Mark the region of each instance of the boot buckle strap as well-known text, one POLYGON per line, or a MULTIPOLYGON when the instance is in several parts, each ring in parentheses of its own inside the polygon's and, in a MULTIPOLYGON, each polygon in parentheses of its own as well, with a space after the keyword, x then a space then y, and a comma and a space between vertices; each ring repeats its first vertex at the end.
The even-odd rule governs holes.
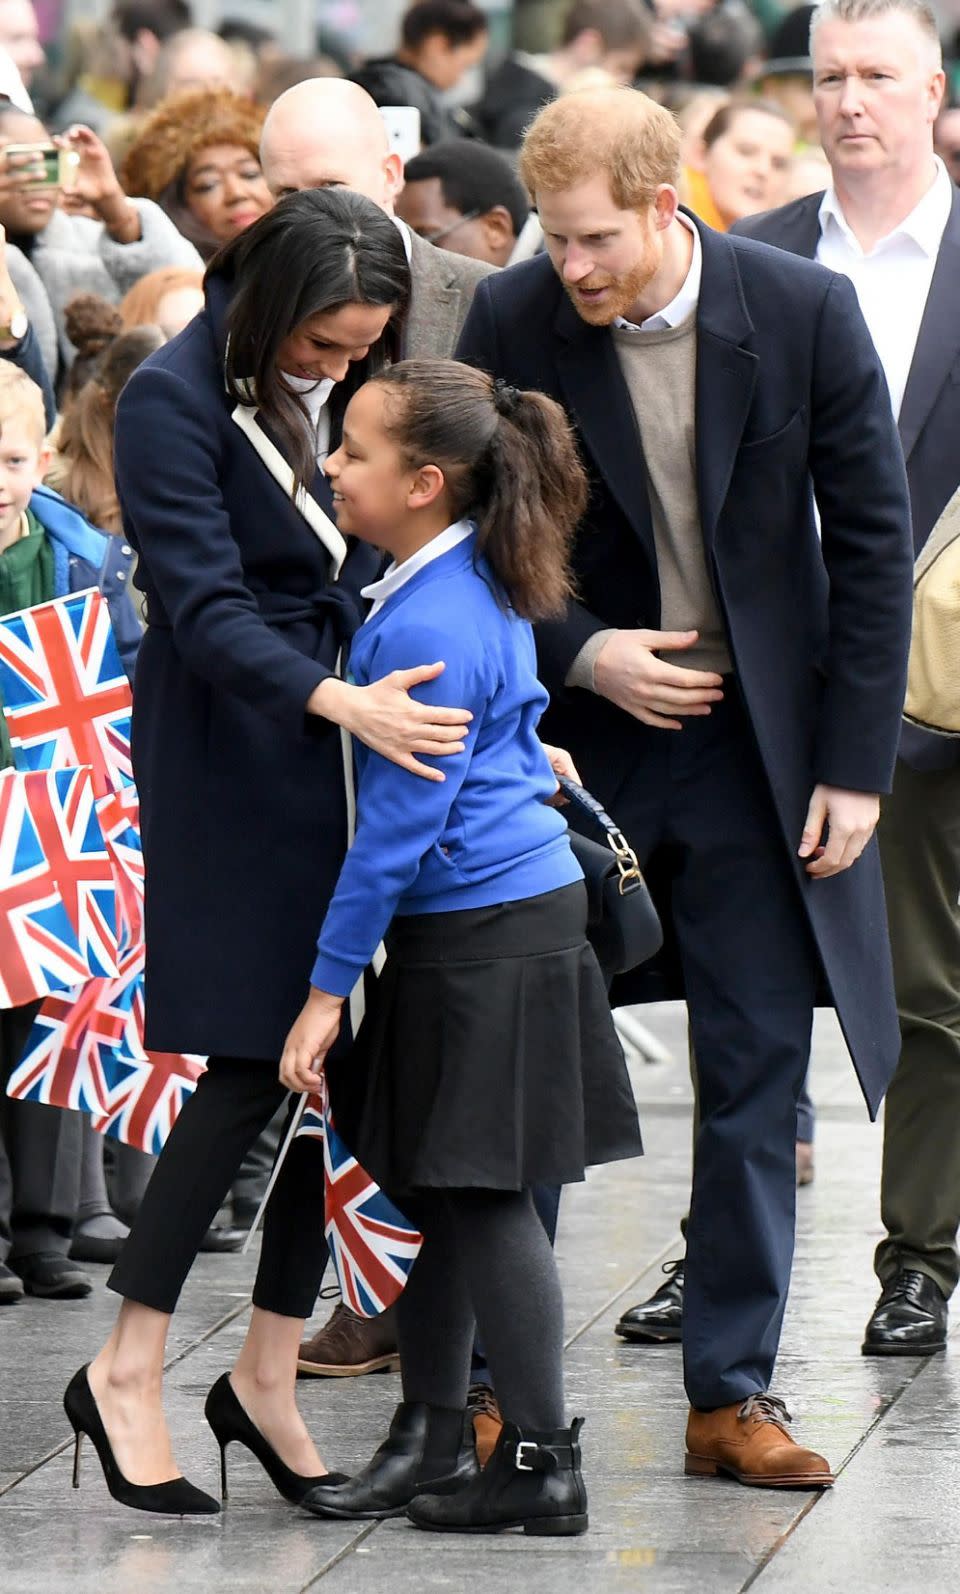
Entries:
POLYGON ((533 1472, 538 1469, 524 1459, 524 1453, 529 1451, 534 1457, 538 1456, 540 1448, 538 1444, 532 1441, 518 1441, 515 1450, 515 1468, 522 1471, 533 1472))

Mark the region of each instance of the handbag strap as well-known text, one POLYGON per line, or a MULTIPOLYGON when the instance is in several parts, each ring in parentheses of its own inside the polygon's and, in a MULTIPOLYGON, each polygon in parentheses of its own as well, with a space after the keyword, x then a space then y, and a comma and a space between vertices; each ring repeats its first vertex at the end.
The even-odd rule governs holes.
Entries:
POLYGON ((557 781, 565 797, 594 819, 604 834, 604 838, 615 858, 619 874, 619 890, 621 895, 638 888, 644 882, 637 856, 616 824, 600 803, 591 793, 567 776, 557 775, 557 781))

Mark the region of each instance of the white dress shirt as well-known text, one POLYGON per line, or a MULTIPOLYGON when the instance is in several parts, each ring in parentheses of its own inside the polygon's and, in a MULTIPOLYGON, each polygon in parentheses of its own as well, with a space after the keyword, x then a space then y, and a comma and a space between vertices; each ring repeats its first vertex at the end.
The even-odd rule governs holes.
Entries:
POLYGON ((851 279, 886 377, 895 420, 899 414, 942 238, 952 206, 953 186, 943 161, 935 156, 936 174, 931 186, 910 214, 891 232, 865 253, 848 225, 834 189, 826 190, 819 212, 821 235, 815 259, 851 279))
POLYGON ((474 525, 469 519, 462 519, 447 528, 402 563, 393 562, 378 581, 370 584, 361 590, 361 597, 374 600, 366 620, 372 619, 392 596, 431 562, 441 557, 471 536, 475 529, 474 525))
POLYGON ((658 331, 678 326, 690 316, 698 304, 702 274, 702 246, 698 230, 691 220, 680 211, 676 219, 689 230, 693 238, 693 251, 687 276, 675 297, 664 309, 647 318, 639 325, 621 317, 616 318, 613 324, 619 329, 635 333, 658 331))

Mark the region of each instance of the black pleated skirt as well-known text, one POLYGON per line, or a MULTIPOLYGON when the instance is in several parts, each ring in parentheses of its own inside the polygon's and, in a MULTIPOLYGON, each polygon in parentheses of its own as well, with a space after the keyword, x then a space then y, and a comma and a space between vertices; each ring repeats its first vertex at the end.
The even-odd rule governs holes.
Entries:
POLYGON ((422 1188, 483 1188, 517 1190, 534 1183, 563 1184, 582 1180, 586 1166, 640 1155, 642 1148, 635 1102, 599 967, 585 936, 586 893, 580 882, 534 898, 473 910, 395 918, 386 940, 387 962, 373 992, 354 1048, 341 1060, 327 1062, 334 1118, 347 1145, 384 1188, 394 1194, 422 1188))

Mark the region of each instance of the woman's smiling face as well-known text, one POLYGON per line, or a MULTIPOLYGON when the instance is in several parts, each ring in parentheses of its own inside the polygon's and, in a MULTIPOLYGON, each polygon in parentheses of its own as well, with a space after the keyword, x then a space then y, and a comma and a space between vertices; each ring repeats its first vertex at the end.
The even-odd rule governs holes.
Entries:
POLYGON ((277 359, 279 369, 289 375, 304 379, 343 381, 350 363, 362 360, 385 331, 395 307, 360 304, 346 304, 329 311, 318 312, 297 326, 281 343, 277 359))

